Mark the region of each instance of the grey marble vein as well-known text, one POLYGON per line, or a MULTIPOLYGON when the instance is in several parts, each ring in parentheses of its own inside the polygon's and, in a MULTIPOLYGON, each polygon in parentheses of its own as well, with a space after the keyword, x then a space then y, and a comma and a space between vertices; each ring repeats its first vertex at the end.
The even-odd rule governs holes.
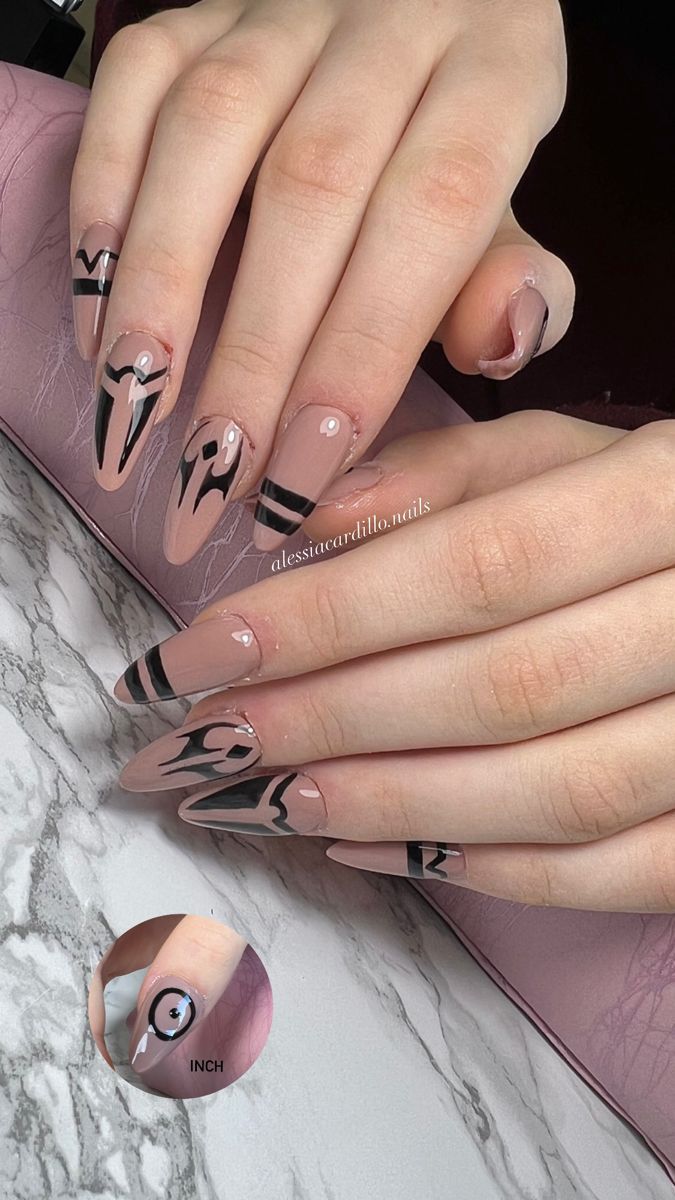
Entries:
POLYGON ((321 844, 292 839, 272 843, 213 835, 180 824, 171 796, 129 797, 116 788, 117 771, 134 750, 180 718, 180 705, 158 711, 121 709, 110 697, 111 685, 129 658, 169 632, 169 622, 13 448, 0 444, 0 765, 3 1003, 0 1024, 0 1195, 6 1199, 164 1197, 177 1200, 496 1200, 633 1200, 636 1196, 670 1200, 673 1188, 642 1142, 577 1078, 521 1013, 510 1004, 414 891, 402 882, 355 874, 324 859, 321 844), (214 914, 245 933, 265 960, 275 989, 275 1019, 268 1047, 250 1073, 223 1094, 186 1103, 168 1101, 131 1088, 109 1070, 94 1049, 86 1021, 87 984, 97 958, 115 936, 140 919, 177 910, 214 914))

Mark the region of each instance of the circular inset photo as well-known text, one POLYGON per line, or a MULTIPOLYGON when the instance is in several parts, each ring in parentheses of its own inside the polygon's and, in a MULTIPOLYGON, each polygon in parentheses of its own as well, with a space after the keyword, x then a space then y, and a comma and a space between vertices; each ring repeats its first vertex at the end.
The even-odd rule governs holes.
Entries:
POLYGON ((269 976, 258 955, 241 935, 213 918, 181 914, 156 917, 138 924, 121 935, 104 954, 95 971, 89 994, 89 1020, 95 1043, 107 1063, 127 1081, 148 1092, 178 1099, 192 1098, 210 1094, 231 1085, 255 1063, 267 1041, 272 1021, 273 1001, 269 976))

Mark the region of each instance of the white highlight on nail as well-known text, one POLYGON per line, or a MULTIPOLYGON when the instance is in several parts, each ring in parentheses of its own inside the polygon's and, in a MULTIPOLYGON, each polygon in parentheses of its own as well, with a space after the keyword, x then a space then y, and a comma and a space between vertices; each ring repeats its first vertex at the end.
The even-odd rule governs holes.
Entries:
POLYGON ((334 417, 326 417, 321 423, 319 429, 320 433, 328 437, 333 437, 340 431, 340 422, 338 418, 334 417))

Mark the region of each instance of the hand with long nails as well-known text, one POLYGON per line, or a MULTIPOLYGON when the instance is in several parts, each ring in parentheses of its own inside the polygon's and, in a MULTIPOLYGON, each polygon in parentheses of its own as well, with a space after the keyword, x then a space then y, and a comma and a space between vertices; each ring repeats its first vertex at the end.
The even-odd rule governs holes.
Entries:
MULTIPOLYGON (((520 413, 489 423, 461 427, 405 440, 413 479, 423 487, 425 461, 431 453, 436 467, 429 514, 385 532, 338 558, 279 573, 206 609, 192 625, 136 660, 115 687, 122 702, 149 701, 227 686, 197 703, 183 726, 146 747, 124 770, 121 784, 131 791, 193 787, 179 807, 182 819, 207 828, 273 837, 297 834, 335 838, 329 857, 352 866, 450 883, 516 901, 584 908, 675 911, 675 815, 671 785, 675 761, 670 733, 675 712, 675 437, 675 422, 657 422, 629 434, 548 413, 520 413), (606 539, 609 509, 617 537, 606 539)), ((312 520, 335 538, 371 513, 401 512, 410 496, 397 447, 381 456, 376 482, 318 510, 312 520)))
POLYGON ((571 317, 575 287, 565 265, 516 224, 510 200, 537 144, 558 120, 565 93, 565 45, 560 10, 555 0, 370 0, 312 0, 204 0, 190 7, 161 12, 117 32, 98 67, 73 176, 71 214, 75 324, 81 354, 95 361, 96 417, 93 473, 103 489, 117 490, 133 476, 153 430, 175 406, 211 271, 233 213, 253 179, 250 219, 236 279, 185 435, 166 514, 164 547, 170 562, 183 565, 208 542, 231 502, 257 492, 253 538, 259 550, 274 551, 301 528, 333 481, 360 462, 396 404, 423 349, 435 336, 459 371, 505 380, 562 338, 571 317))

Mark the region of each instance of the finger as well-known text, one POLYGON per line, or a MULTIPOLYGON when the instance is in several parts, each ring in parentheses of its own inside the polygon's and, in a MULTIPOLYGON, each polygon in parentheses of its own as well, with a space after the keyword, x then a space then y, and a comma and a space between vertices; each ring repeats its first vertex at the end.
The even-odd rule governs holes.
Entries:
POLYGON ((386 445, 371 462, 360 463, 333 482, 308 520, 305 530, 315 543, 354 530, 357 520, 365 536, 375 536, 388 530, 377 528, 380 520, 401 525, 420 516, 499 489, 599 451, 625 435, 625 431, 561 416, 557 413, 531 410, 510 414, 493 422, 470 423, 411 435, 386 445))
MULTIPOLYGON (((223 4, 197 3, 192 9, 159 14, 143 22, 125 27, 112 38, 99 64, 73 170, 70 204, 71 245, 73 249, 74 324, 79 351, 84 359, 95 359, 100 346, 108 300, 123 239, 141 181, 159 109, 174 79, 227 27, 228 11, 223 4)), ((233 23, 238 13, 234 3, 228 17, 233 23)))
POLYGON ((212 1009, 230 982, 246 947, 246 940, 216 920, 186 915, 169 935, 149 967, 139 993, 137 1003, 137 1018, 130 1039, 129 1062, 139 1075, 153 1068, 171 1052, 179 1039, 197 1026, 212 1009))
POLYGON ((262 765, 297 765, 312 759, 387 751, 517 742, 569 727, 675 692, 675 626, 672 615, 675 592, 675 571, 669 570, 564 608, 490 633, 400 649, 350 662, 312 675, 211 696, 194 709, 187 724, 144 748, 124 769, 120 782, 132 792, 187 786, 262 765))
POLYGON ((562 337, 570 324, 574 302, 574 284, 570 271, 558 257, 546 250, 520 227, 509 208, 489 247, 443 319, 435 335, 443 344, 447 357, 458 370, 472 374, 479 372, 492 379, 506 380, 528 364, 535 356, 552 348, 562 337))
MULTIPOLYGON (((264 158, 255 189, 245 245, 220 335, 198 397, 189 438, 169 503, 165 535, 165 552, 171 562, 184 563, 199 549, 222 516, 228 500, 244 492, 252 477, 259 478, 269 454, 280 413, 304 354, 349 259, 368 199, 414 108, 433 62, 430 36, 392 48, 389 40, 375 39, 372 46, 363 47, 363 29, 353 30, 341 24, 332 32, 311 75, 264 158), (247 443, 253 446, 250 477, 227 480, 230 449, 223 433, 244 428, 247 443), (217 444, 223 449, 214 457, 205 457, 202 448, 217 444), (377 77, 377 102, 373 103, 372 78, 377 77), (369 74, 362 71, 364 53, 369 59, 369 74), (182 486, 186 469, 191 470, 189 486, 182 486), (207 486, 215 477, 220 487, 207 486)), ((330 439, 330 454, 337 453, 338 440, 330 439)))
POLYGON ((196 789, 182 801, 178 814, 189 823, 224 831, 264 835, 293 834, 328 836, 357 842, 386 841, 445 841, 463 844, 524 842, 549 843, 587 842, 610 836, 673 808, 672 775, 675 755, 669 744, 659 755, 675 711, 673 695, 580 726, 516 745, 363 755, 273 768, 196 789))
MULTIPOLYGON (((140 455, 154 423, 164 418, 175 404, 198 320, 207 281, 245 182, 267 140, 299 93, 314 60, 322 32, 320 23, 310 20, 293 30, 274 20, 267 5, 255 9, 178 77, 162 105, 142 181, 117 268, 106 317, 98 376, 102 376, 97 425, 96 461, 98 482, 109 491, 124 484, 140 455), (147 395, 148 365, 153 374, 162 367, 161 385, 147 395)), ((248 467, 249 452, 239 433, 237 463, 228 465, 243 478, 248 467)))
POLYGON ((468 846, 441 843, 355 844, 343 841, 331 846, 325 853, 335 861, 357 868, 455 884, 492 896, 529 905, 587 910, 671 913, 675 911, 675 814, 671 812, 599 842, 570 846, 512 845, 468 846))
POLYGON ((480 497, 397 530, 340 558, 271 577, 206 609, 197 622, 148 652, 129 667, 114 689, 118 700, 141 702, 212 689, 227 683, 295 676, 353 658, 398 647, 499 628, 569 604, 671 566, 675 560, 673 451, 675 423, 661 420, 625 436, 600 452, 501 490, 497 504, 493 495, 480 497), (608 512, 618 538, 608 543, 608 512))
POLYGON ((503 72, 503 50, 486 66, 484 48, 479 53, 462 42, 438 68, 372 198, 354 252, 336 294, 301 365, 280 421, 280 436, 262 484, 253 541, 262 550, 274 550, 299 527, 340 467, 363 455, 398 400, 421 351, 490 242, 548 115, 546 98, 551 88, 533 91, 510 66, 508 76, 503 72), (503 113, 507 100, 513 111, 508 133, 504 134, 503 113))

